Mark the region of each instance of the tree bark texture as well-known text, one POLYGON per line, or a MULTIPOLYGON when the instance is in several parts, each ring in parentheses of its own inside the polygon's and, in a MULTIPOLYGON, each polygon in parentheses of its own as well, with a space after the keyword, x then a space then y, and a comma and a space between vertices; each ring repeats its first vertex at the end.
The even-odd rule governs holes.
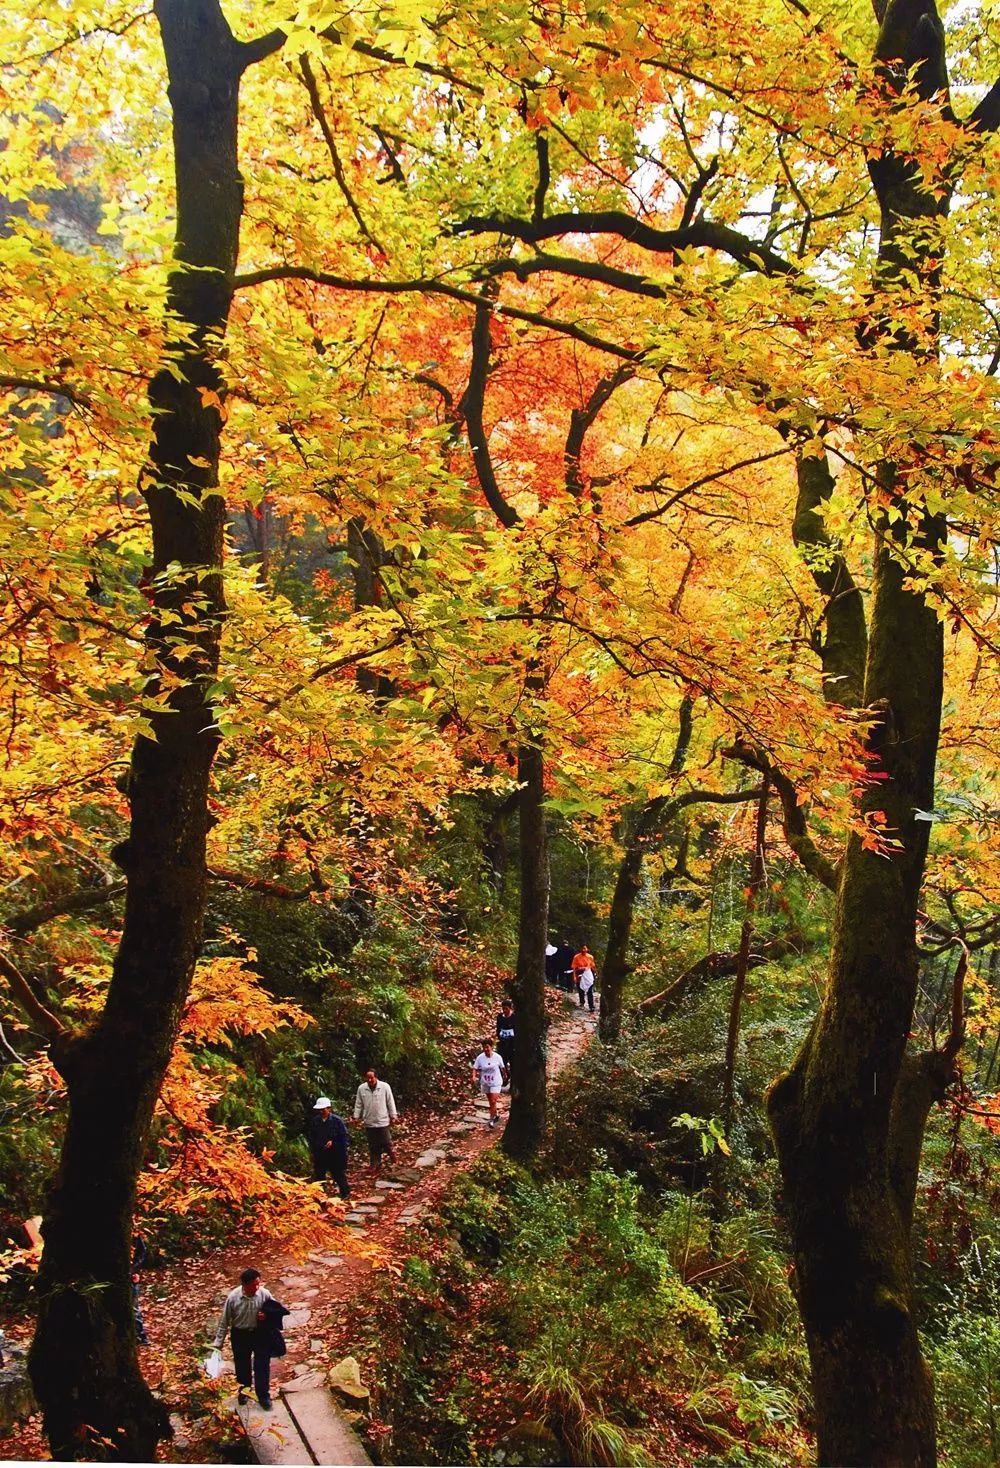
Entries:
POLYGON ((822 665, 824 698, 827 702, 853 708, 861 705, 867 644, 867 631, 862 593, 855 583, 845 559, 836 548, 826 531, 821 510, 832 493, 835 482, 825 459, 799 454, 797 458, 797 499, 793 523, 793 540, 805 556, 815 584, 825 600, 822 631, 817 630, 816 639, 822 665))
POLYGON ((915 1116, 900 1087, 917 986, 916 917, 929 826, 914 819, 914 810, 931 808, 942 684, 941 624, 919 594, 903 589, 903 572, 884 547, 878 555, 865 702, 885 704, 884 722, 875 727, 873 745, 889 778, 865 799, 868 808, 883 807, 905 847, 887 860, 852 836, 844 859, 833 934, 828 990, 815 1026, 791 1069, 771 1090, 769 1110, 778 1149, 796 1258, 798 1295, 812 1363, 820 1463, 923 1468, 935 1462, 933 1391, 921 1356, 914 1317, 910 1227, 917 1171, 893 1161, 899 1148, 918 1153, 927 1110, 915 1116), (893 1176, 907 1181, 903 1197, 892 1187, 893 1176))
POLYGON ((546 1125, 546 1031, 544 951, 547 939, 550 878, 544 806, 544 752, 540 743, 522 745, 518 755, 520 850, 520 898, 519 945, 514 988, 515 1011, 517 1020, 511 1084, 511 1107, 502 1140, 503 1150, 511 1157, 523 1160, 531 1157, 540 1145, 546 1125))
POLYGON ((130 1290, 130 1243, 136 1184, 152 1117, 200 947, 205 900, 208 777, 218 742, 210 690, 216 676, 224 610, 222 580, 224 501, 217 488, 225 384, 215 362, 230 308, 242 209, 242 184, 237 165, 237 120, 240 77, 247 59, 215 0, 157 0, 155 7, 167 60, 177 183, 176 263, 169 282, 170 364, 149 385, 156 418, 144 488, 152 532, 151 620, 146 641, 150 694, 166 694, 167 709, 151 716, 156 738, 139 737, 133 749, 128 794, 132 818, 127 841, 114 853, 128 880, 124 924, 104 1012, 90 1030, 53 1041, 53 1059, 67 1081, 69 1109, 61 1160, 44 1219, 44 1249, 38 1278, 39 1318, 29 1366, 54 1458, 150 1461, 169 1428, 165 1407, 152 1396, 138 1368, 130 1290))
MULTIPOLYGON (((915 1320, 910 1231, 921 1139, 933 1093, 933 1059, 905 1055, 917 990, 916 923, 930 827, 914 814, 932 808, 943 686, 942 624, 918 585, 906 587, 906 546, 884 522, 878 527, 863 703, 879 715, 868 740, 874 768, 881 777, 863 798, 862 811, 883 810, 898 847, 888 858, 851 836, 841 866, 827 990, 818 1018, 797 1059, 769 1094, 769 1111, 779 1155, 796 1259, 798 1297, 811 1358, 820 1464, 929 1468, 936 1460, 933 1388, 920 1349, 915 1320)), ((887 151, 869 165, 882 213, 876 285, 906 304, 933 308, 937 287, 936 221, 949 205, 923 185, 915 160, 887 151)), ((876 51, 887 93, 896 99, 907 76, 924 102, 947 95, 942 30, 932 0, 897 0, 879 10, 881 30, 876 51)), ((862 346, 911 352, 915 370, 934 370, 932 344, 903 335, 884 320, 862 346)), ((934 557, 943 545, 947 527, 915 504, 909 543, 934 557)), ((885 496, 901 495, 892 463, 875 466, 885 496)))

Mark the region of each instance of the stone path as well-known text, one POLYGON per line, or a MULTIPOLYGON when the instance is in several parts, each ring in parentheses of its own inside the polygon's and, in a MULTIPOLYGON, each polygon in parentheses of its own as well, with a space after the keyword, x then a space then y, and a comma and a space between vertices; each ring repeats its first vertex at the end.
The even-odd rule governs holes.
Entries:
MULTIPOLYGON (((328 1361, 321 1358, 326 1346, 318 1316, 347 1306, 370 1272, 371 1262, 364 1257, 365 1244, 372 1245, 372 1254, 405 1252, 405 1236, 432 1207, 455 1173, 470 1165, 480 1152, 500 1138, 510 1099, 506 1094, 501 1097, 501 1122, 495 1130, 488 1127, 488 1101, 480 1095, 454 1115, 437 1139, 421 1151, 408 1166, 397 1166, 353 1197, 343 1225, 355 1241, 350 1255, 318 1250, 302 1261, 287 1257, 270 1261, 263 1274, 268 1288, 292 1309, 284 1324, 288 1354, 274 1363, 273 1411, 265 1414, 254 1404, 238 1409, 256 1461, 280 1464, 366 1464, 370 1462, 353 1427, 362 1415, 338 1410, 327 1385, 328 1361)), ((582 1052, 596 1028, 596 1016, 579 1009, 574 998, 549 1026, 548 1073, 550 1080, 582 1052)), ((219 1309, 231 1284, 220 1278, 219 1309)), ((359 1405, 368 1397, 362 1387, 359 1405)), ((174 1425, 183 1434, 183 1422, 174 1425)))

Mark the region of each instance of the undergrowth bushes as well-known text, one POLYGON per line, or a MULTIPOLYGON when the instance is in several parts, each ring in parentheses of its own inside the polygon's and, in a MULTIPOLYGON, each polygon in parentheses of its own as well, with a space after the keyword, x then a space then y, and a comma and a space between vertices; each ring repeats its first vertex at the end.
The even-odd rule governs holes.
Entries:
POLYGON ((790 1293, 772 1237, 746 1219, 734 1220, 716 1236, 704 1202, 674 1194, 652 1207, 634 1180, 599 1165, 582 1178, 536 1181, 494 1152, 452 1187, 441 1213, 441 1232, 424 1240, 393 1290, 384 1292, 374 1324, 379 1342, 380 1410, 392 1419, 394 1460, 423 1462, 629 1464, 660 1462, 752 1464, 772 1468, 806 1460, 799 1422, 806 1406, 804 1366, 790 1293), (780 1365, 786 1380, 780 1386, 766 1376, 765 1363, 780 1365))

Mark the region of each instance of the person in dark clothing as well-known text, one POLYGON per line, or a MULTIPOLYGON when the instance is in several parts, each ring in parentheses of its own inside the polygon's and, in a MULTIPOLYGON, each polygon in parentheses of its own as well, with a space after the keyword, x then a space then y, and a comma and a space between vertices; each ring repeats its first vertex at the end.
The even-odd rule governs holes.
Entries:
POLYGON ((558 976, 557 980, 559 987, 571 993, 574 987, 572 973, 572 964, 574 951, 570 945, 564 941, 558 946, 554 961, 558 976))
POLYGON ((502 1002, 501 1011, 496 1018, 497 1050, 508 1073, 507 1088, 510 1084, 509 1077, 513 1057, 516 1028, 512 1001, 506 997, 502 1002))
POLYGON ((329 1098, 322 1096, 315 1102, 309 1122, 309 1142, 314 1168, 314 1180, 321 1182, 329 1173, 337 1185, 340 1198, 346 1200, 351 1196, 347 1179, 348 1139, 347 1129, 343 1120, 332 1112, 332 1106, 329 1098))
POLYGON ((149 1339, 145 1328, 140 1305, 141 1273, 147 1263, 148 1253, 145 1241, 139 1233, 133 1233, 132 1238, 131 1281, 133 1309, 137 1343, 141 1345, 149 1345, 149 1339))
POLYGON ((559 948, 550 942, 546 944, 544 961, 545 971, 545 982, 550 985, 557 986, 560 978, 558 966, 559 948))

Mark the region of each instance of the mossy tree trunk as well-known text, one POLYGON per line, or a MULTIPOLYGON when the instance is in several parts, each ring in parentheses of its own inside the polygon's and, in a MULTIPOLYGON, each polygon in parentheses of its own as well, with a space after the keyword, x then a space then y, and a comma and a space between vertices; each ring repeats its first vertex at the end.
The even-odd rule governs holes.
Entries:
MULTIPOLYGON (((932 807, 943 688, 942 624, 917 579, 908 581, 907 560, 934 560, 943 548, 947 526, 923 508, 914 479, 902 484, 893 463, 875 466, 885 502, 902 506, 904 533, 884 521, 878 525, 863 702, 876 713, 868 751, 880 778, 862 800, 865 813, 881 809, 898 847, 887 857, 852 836, 841 864, 827 989, 817 1021, 789 1072, 775 1084, 768 1099, 795 1249, 797 1290, 812 1366, 820 1463, 927 1468, 936 1461, 933 1389, 920 1349, 915 1318, 910 1232, 921 1142, 930 1106, 949 1081, 952 1055, 907 1056, 918 978, 917 916, 930 827, 916 815, 932 807)), ((919 342, 885 320, 876 323, 865 349, 909 352, 915 372, 934 371, 934 318, 940 250, 937 225, 949 206, 947 188, 936 195, 925 184, 915 159, 888 150, 869 165, 882 215, 876 287, 899 300, 901 321, 916 306, 932 325, 919 342)), ((920 100, 948 107, 943 31, 931 0, 896 0, 879 14, 881 29, 876 53, 887 95, 901 108, 903 82, 911 81, 920 100)))
POLYGON ((222 579, 224 501, 217 489, 224 386, 216 361, 231 302, 242 208, 242 184, 236 163, 239 81, 246 66, 275 46, 236 42, 216 0, 155 0, 169 74, 177 187, 176 261, 169 285, 168 308, 175 330, 169 365, 150 384, 155 427, 144 488, 152 532, 152 616, 146 639, 152 694, 166 686, 168 711, 151 716, 156 738, 139 737, 133 749, 128 790, 131 818, 128 840, 115 853, 128 878, 124 926, 103 1014, 90 1030, 53 1040, 52 1056, 67 1083, 69 1113, 59 1168, 48 1202, 38 1283, 39 1319, 30 1357, 31 1376, 55 1459, 152 1461, 158 1440, 170 1434, 166 1408, 153 1397, 138 1368, 130 1290, 130 1243, 136 1184, 152 1116, 203 937, 209 773, 218 742, 210 689, 216 678, 224 610, 222 579))

